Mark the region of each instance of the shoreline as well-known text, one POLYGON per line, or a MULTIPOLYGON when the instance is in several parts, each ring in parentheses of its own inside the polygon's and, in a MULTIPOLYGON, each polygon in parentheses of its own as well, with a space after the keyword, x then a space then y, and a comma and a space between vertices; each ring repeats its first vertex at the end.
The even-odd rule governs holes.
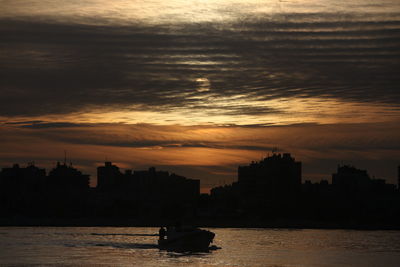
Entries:
MULTIPOLYGON (((280 219, 278 220, 252 221, 230 220, 182 220, 184 225, 190 225, 202 228, 248 228, 271 229, 310 229, 333 230, 400 230, 400 223, 388 223, 366 222, 361 223, 354 221, 338 221, 334 222, 330 221, 291 220, 286 220, 280 219)), ((22 218, 0 218, 0 227, 158 227, 172 224, 170 220, 164 220, 148 219, 144 220, 134 219, 124 219, 120 218, 116 219, 98 218, 22 218)))

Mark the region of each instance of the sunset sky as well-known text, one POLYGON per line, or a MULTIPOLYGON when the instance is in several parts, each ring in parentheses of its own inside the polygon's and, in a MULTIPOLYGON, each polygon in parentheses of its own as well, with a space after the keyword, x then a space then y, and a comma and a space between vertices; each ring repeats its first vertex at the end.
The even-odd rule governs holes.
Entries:
POLYGON ((91 175, 95 185, 96 168, 107 159, 124 169, 146 169, 151 166, 200 180, 203 190, 237 180, 237 166, 264 158, 274 146, 303 162, 303 180, 330 179, 338 164, 351 164, 391 183, 396 183, 397 167, 400 163, 400 0, 342 0, 258 0, 153 0, 87 0, 0 0, 0 167, 7 167, 14 163, 25 164, 32 161, 48 170, 64 158, 64 150, 77 168, 91 175))

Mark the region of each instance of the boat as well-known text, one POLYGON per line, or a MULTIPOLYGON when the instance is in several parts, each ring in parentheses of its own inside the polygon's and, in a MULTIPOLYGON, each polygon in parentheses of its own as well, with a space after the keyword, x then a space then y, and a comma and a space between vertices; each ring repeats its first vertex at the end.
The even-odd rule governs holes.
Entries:
POLYGON ((164 250, 181 252, 188 251, 208 251, 210 246, 214 238, 215 234, 210 231, 197 228, 188 228, 186 229, 181 229, 177 230, 173 229, 169 229, 165 232, 165 236, 160 235, 158 242, 159 249, 164 250))

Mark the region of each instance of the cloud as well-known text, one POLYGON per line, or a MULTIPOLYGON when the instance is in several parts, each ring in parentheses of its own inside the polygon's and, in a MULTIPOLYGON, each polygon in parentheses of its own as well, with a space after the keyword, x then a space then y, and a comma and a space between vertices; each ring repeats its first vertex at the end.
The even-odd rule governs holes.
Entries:
POLYGON ((52 123, 46 122, 48 123, 41 121, 33 121, 32 123, 26 122, 9 122, 5 124, 24 124, 19 127, 26 128, 37 128, 41 129, 45 128, 59 128, 78 127, 88 127, 91 125, 89 124, 82 124, 66 122, 50 122, 52 123))
POLYGON ((81 111, 95 107, 124 108, 140 110, 168 111, 183 108, 206 112, 210 107, 203 104, 214 100, 242 96, 242 102, 227 106, 218 101, 213 104, 216 111, 231 116, 239 114, 257 115, 285 112, 272 106, 253 106, 245 101, 291 98, 309 98, 338 99, 368 103, 383 103, 398 107, 400 100, 398 88, 400 81, 396 71, 399 67, 400 43, 399 21, 394 19, 380 21, 362 20, 352 21, 352 16, 346 19, 305 22, 300 15, 288 14, 286 20, 256 19, 242 19, 240 23, 220 24, 216 23, 185 24, 171 28, 167 25, 151 26, 144 24, 124 25, 87 25, 70 23, 29 21, 4 19, 0 22, 0 32, 2 36, 0 69, 1 81, 0 115, 11 116, 62 114, 81 111), (207 90, 201 90, 198 79, 205 79, 209 82, 207 90))
POLYGON ((33 124, 40 124, 44 122, 40 120, 34 120, 32 121, 18 121, 4 122, 4 125, 27 125, 31 126, 33 124))
POLYGON ((359 151, 380 149, 385 150, 400 150, 400 128, 396 122, 386 123, 328 124, 324 125, 312 124, 298 124, 282 126, 266 126, 262 125, 242 126, 233 125, 229 126, 198 125, 192 126, 168 125, 136 124, 109 123, 95 124, 59 122, 55 123, 41 122, 9 122, 2 127, 4 138, 14 136, 26 136, 74 144, 112 146, 118 147, 147 148, 155 147, 160 148, 198 148, 233 149, 263 151, 269 151, 280 144, 286 147, 290 147, 322 151, 335 149, 340 150, 355 150, 359 151))

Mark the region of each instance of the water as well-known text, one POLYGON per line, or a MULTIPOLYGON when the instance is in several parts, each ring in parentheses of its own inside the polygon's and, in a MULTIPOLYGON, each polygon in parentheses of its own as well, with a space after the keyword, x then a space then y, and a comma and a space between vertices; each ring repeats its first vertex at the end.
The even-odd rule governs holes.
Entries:
POLYGON ((258 229, 210 229, 217 234, 213 244, 219 248, 208 253, 184 254, 159 251, 156 245, 156 237, 157 228, 146 228, 128 227, 124 228, 110 227, 68 227, 64 228, 42 227, 2 227, 0 231, 0 265, 74 265, 137 266, 287 266, 397 266, 400 261, 400 231, 318 230, 258 229))

